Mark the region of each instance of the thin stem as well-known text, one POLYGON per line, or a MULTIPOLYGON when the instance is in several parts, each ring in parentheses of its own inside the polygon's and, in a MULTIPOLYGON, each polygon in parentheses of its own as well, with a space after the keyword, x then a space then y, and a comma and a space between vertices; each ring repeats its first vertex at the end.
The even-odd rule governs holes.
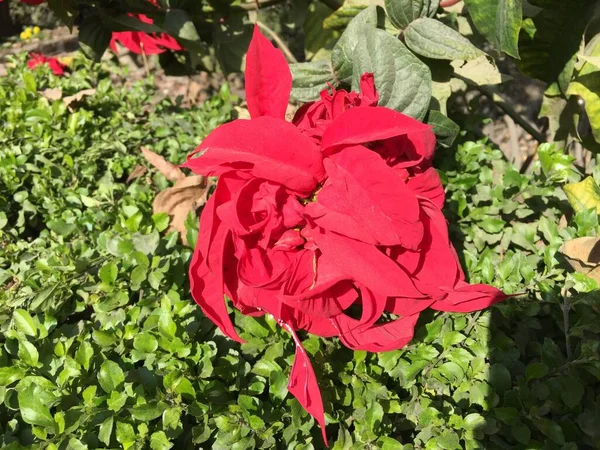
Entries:
POLYGON ((568 362, 572 360, 572 353, 570 337, 569 330, 569 311, 570 313, 569 295, 566 291, 563 296, 563 303, 562 307, 563 315, 563 321, 565 337, 565 342, 568 362))
POLYGON ((480 91, 484 95, 490 99, 496 106, 509 116, 535 139, 540 143, 546 142, 546 136, 542 133, 532 124, 512 107, 507 100, 503 98, 500 94, 493 89, 487 86, 482 86, 478 85, 468 78, 462 76, 455 73, 454 76, 480 91))
POLYGON ((288 47, 278 35, 269 27, 265 24, 257 20, 256 24, 264 31, 275 41, 279 48, 284 54, 290 63, 297 63, 298 61, 292 53, 288 47))

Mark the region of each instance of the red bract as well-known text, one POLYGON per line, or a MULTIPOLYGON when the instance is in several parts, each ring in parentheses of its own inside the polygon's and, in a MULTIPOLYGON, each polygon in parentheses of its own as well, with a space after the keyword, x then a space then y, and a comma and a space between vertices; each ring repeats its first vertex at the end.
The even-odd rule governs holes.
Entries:
MULTIPOLYGON (((132 52, 138 54, 145 54, 149 55, 162 53, 167 50, 179 51, 183 49, 175 39, 167 34, 161 33, 147 33, 135 31, 128 31, 124 32, 113 32, 109 47, 115 52, 117 51, 116 44, 118 42, 132 52)), ((153 23, 152 19, 142 14, 135 15, 141 22, 149 24, 153 23)))
POLYGON ((29 59, 27 63, 28 67, 32 70, 41 65, 46 64, 49 66, 54 75, 58 76, 62 76, 65 74, 65 70, 66 66, 61 63, 55 58, 49 58, 39 53, 32 53, 29 55, 29 59))
POLYGON ((444 193, 438 174, 431 166, 436 141, 430 127, 396 111, 377 106, 378 98, 372 74, 362 76, 360 94, 331 88, 322 92, 321 100, 302 106, 291 124, 284 119, 292 78, 283 56, 256 28, 249 48, 246 76, 248 106, 252 119, 233 121, 214 130, 184 164, 198 174, 220 176, 217 188, 203 210, 198 242, 189 271, 193 298, 227 336, 242 342, 231 322, 224 299, 225 294, 242 313, 255 316, 271 314, 281 326, 292 334, 296 347, 296 358, 290 375, 289 390, 321 425, 325 442, 324 411, 314 371, 295 331, 302 329, 323 337, 337 336, 350 349, 379 352, 397 349, 411 341, 420 311, 427 309, 466 312, 482 309, 507 297, 501 291, 487 285, 468 285, 448 236, 447 224, 442 212, 444 193), (383 314, 399 316, 382 324, 383 314), (350 309, 360 310, 359 316, 350 315, 350 309))

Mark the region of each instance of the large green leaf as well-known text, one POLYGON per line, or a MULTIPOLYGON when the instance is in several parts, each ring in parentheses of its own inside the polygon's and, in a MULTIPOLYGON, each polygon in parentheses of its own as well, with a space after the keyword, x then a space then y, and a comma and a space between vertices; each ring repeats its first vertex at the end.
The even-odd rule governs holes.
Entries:
POLYGON ((304 47, 305 45, 306 58, 309 60, 313 59, 317 53, 323 49, 327 48, 331 49, 334 40, 339 34, 338 32, 324 28, 324 22, 326 18, 330 16, 333 10, 321 2, 314 2, 310 4, 307 17, 303 25, 303 29, 305 36, 304 47))
POLYGON ((583 99, 584 103, 584 107, 586 112, 592 129, 592 133, 596 142, 600 143, 600 71, 589 73, 589 74, 578 77, 572 82, 570 84, 567 91, 567 95, 577 95, 583 99))
POLYGON ((310 62, 293 64, 289 65, 293 78, 293 86, 291 95, 296 99, 303 102, 313 101, 319 98, 319 93, 327 87, 327 83, 334 83, 334 78, 331 64, 327 61, 310 62))
POLYGON ((388 15, 392 23, 398 28, 403 29, 407 27, 410 23, 419 18, 424 17, 432 17, 438 9, 440 1, 438 0, 386 0, 385 5, 388 15))
POLYGON ((380 96, 379 105, 400 111, 418 119, 423 119, 426 113, 431 95, 431 74, 429 68, 409 51, 404 44, 388 33, 376 27, 379 18, 377 9, 373 7, 365 10, 354 19, 335 46, 332 55, 332 64, 337 79, 352 85, 353 90, 358 90, 361 75, 367 72, 374 73, 376 86, 380 96))
POLYGON ((46 391, 41 387, 32 383, 27 387, 19 391, 18 396, 19 407, 23 420, 28 424, 52 428, 54 425, 54 420, 48 406, 55 400, 54 396, 46 391))
POLYGON ((512 56, 518 58, 519 54, 518 43, 519 35, 522 25, 522 0, 464 0, 470 15, 477 30, 491 42, 498 50, 503 51, 512 56))
POLYGON ((97 62, 99 62, 110 42, 112 34, 110 30, 105 25, 99 16, 88 16, 79 27, 79 46, 83 53, 89 58, 97 62))
POLYGON ((527 75, 548 82, 554 82, 570 60, 578 51, 586 25, 590 19, 595 2, 594 0, 576 0, 565 2, 554 0, 544 0, 536 2, 536 5, 545 8, 532 18, 536 29, 535 36, 531 37, 525 33, 520 34, 519 47, 520 59, 517 63, 520 70, 527 75))
POLYGON ((406 29, 404 33, 405 41, 408 47, 416 53, 429 58, 437 59, 456 60, 456 59, 467 60, 476 59, 484 53, 475 47, 469 40, 453 29, 434 19, 428 18, 420 18, 411 22, 406 29))

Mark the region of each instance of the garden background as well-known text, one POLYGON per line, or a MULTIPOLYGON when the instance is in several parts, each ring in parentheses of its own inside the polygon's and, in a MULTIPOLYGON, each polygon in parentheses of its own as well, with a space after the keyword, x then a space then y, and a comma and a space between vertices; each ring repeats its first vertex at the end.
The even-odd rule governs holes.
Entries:
POLYGON ((141 0, 100 3, 66 0, 35 6, 4 0, 0 5, 0 221, 0 444, 2 449, 184 449, 323 448, 319 427, 286 389, 295 347, 289 335, 267 317, 258 319, 231 312, 246 344, 240 345, 224 337, 191 300, 186 272, 198 232, 197 215, 215 183, 183 177, 170 163, 179 164, 217 125, 246 115, 241 70, 253 22, 282 49, 292 65, 295 91, 290 113, 303 101, 314 99, 327 82, 356 87, 357 74, 373 70, 383 104, 431 124, 439 138, 435 166, 448 192, 444 213, 468 280, 491 284, 517 296, 480 313, 423 313, 413 342, 401 350, 383 353, 351 352, 335 340, 302 335, 323 394, 331 449, 600 449, 600 303, 597 246, 600 169, 595 161, 600 141, 600 15, 596 1, 470 0, 464 2, 417 0, 159 2, 161 11, 141 0), (150 55, 105 51, 112 33, 126 30, 172 34, 187 51, 150 55), (67 75, 55 76, 47 65, 28 68, 29 51, 58 58, 67 75), (150 14, 154 24, 141 26, 129 13, 150 14))

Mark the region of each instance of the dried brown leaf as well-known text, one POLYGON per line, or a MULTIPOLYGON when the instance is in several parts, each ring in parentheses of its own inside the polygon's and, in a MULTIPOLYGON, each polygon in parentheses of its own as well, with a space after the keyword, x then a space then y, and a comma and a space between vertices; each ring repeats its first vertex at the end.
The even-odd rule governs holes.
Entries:
POLYGON ((590 237, 583 237, 568 241, 562 246, 560 250, 574 270, 584 274, 600 283, 600 238, 590 237))
POLYGON ((62 90, 58 88, 50 88, 44 90, 40 92, 42 96, 51 101, 55 101, 61 99, 62 97, 62 90))
POLYGON ((159 155, 144 147, 141 148, 142 153, 146 160, 162 174, 171 181, 175 181, 182 180, 186 178, 186 176, 181 169, 175 165, 169 162, 159 155))
POLYGON ((129 175, 126 181, 127 184, 131 183, 134 180, 142 176, 147 172, 147 168, 144 166, 137 164, 129 175))
POLYGON ((79 92, 73 95, 69 96, 63 98, 63 102, 71 111, 76 103, 80 102, 84 97, 93 95, 97 92, 95 88, 89 88, 91 89, 86 89, 79 92))
POLYGON ((185 221, 188 214, 204 204, 207 198, 208 187, 204 176, 190 176, 177 180, 173 186, 164 190, 157 195, 153 204, 153 210, 155 214, 163 212, 168 214, 171 218, 169 231, 178 231, 182 239, 183 243, 187 245, 185 221))

